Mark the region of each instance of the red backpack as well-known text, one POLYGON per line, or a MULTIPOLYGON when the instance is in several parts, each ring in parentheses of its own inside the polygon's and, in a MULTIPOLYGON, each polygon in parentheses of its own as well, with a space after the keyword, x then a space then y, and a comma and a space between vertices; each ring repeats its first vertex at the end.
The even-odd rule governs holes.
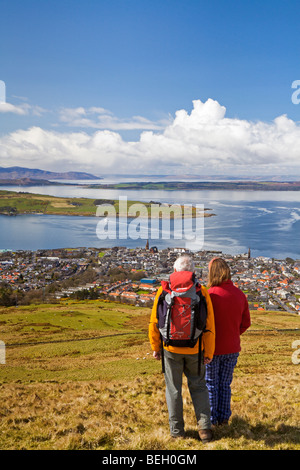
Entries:
MULTIPOLYGON (((185 347, 189 347, 193 348, 201 337, 206 328, 207 310, 206 300, 201 291, 201 286, 196 279, 194 273, 186 270, 181 272, 174 272, 170 277, 170 282, 162 281, 162 286, 163 290, 158 300, 157 311, 158 326, 161 336, 162 341, 165 346, 185 347)), ((199 347, 199 356, 201 353, 201 347, 199 347)))

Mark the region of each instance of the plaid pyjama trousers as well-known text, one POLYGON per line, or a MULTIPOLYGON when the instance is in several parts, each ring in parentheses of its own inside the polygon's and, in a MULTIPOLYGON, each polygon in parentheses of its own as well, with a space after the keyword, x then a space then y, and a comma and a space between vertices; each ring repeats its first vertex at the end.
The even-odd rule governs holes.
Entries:
POLYGON ((239 353, 231 353, 233 354, 218 355, 213 357, 213 359, 210 364, 206 365, 206 382, 209 394, 211 413, 211 420, 212 424, 219 424, 225 421, 228 421, 231 415, 231 385, 233 377, 233 372, 238 360, 239 353))

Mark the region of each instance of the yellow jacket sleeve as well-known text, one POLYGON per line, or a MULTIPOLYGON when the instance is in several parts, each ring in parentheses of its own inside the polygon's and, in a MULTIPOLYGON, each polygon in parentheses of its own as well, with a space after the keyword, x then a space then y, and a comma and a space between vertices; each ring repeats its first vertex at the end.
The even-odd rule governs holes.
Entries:
POLYGON ((150 343, 152 350, 157 352, 160 351, 161 345, 160 333, 157 324, 157 307, 158 299, 163 290, 161 286, 157 292, 152 309, 149 326, 149 337, 150 343))
MULTIPOLYGON (((213 308, 209 293, 205 287, 201 285, 201 290, 206 299, 207 305, 207 317, 206 330, 202 336, 202 344, 201 346, 205 357, 212 359, 215 347, 215 326, 213 308)), ((161 347, 160 333, 157 324, 157 307, 158 299, 162 291, 162 287, 160 287, 157 292, 152 309, 149 326, 149 338, 151 347, 153 351, 159 351, 161 347)), ((196 354, 199 350, 199 340, 194 348, 183 347, 165 346, 168 351, 181 354, 196 354)))

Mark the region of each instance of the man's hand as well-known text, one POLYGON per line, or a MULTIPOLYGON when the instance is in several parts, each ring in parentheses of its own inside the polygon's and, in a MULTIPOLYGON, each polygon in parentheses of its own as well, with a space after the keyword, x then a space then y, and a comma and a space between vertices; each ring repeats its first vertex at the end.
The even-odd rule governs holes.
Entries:
POLYGON ((161 358, 161 352, 159 351, 155 351, 153 352, 153 356, 156 360, 160 360, 161 358))
POLYGON ((210 364, 209 363, 213 360, 207 357, 204 357, 204 365, 210 364))

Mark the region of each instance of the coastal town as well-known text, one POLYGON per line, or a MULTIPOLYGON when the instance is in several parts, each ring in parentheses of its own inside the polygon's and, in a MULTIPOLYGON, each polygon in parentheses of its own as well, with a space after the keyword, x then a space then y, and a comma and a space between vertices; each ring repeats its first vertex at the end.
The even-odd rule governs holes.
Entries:
MULTIPOLYGON (((99 298, 138 305, 151 306, 160 281, 168 278, 172 271, 175 259, 181 254, 189 251, 183 248, 171 248, 159 250, 156 246, 150 248, 148 240, 145 247, 132 249, 124 247, 104 248, 74 248, 52 249, 32 251, 24 250, 12 251, 0 250, 0 304, 6 306, 45 302, 56 302, 68 298, 80 300, 99 298)), ((225 254, 220 252, 200 251, 192 253, 196 268, 196 276, 202 284, 206 285, 208 274, 208 263, 214 256, 222 256, 230 265, 233 282, 246 293, 251 310, 284 310, 290 313, 300 314, 300 261, 289 258, 283 260, 261 257, 252 257, 250 250, 246 253, 237 255, 225 254)))

